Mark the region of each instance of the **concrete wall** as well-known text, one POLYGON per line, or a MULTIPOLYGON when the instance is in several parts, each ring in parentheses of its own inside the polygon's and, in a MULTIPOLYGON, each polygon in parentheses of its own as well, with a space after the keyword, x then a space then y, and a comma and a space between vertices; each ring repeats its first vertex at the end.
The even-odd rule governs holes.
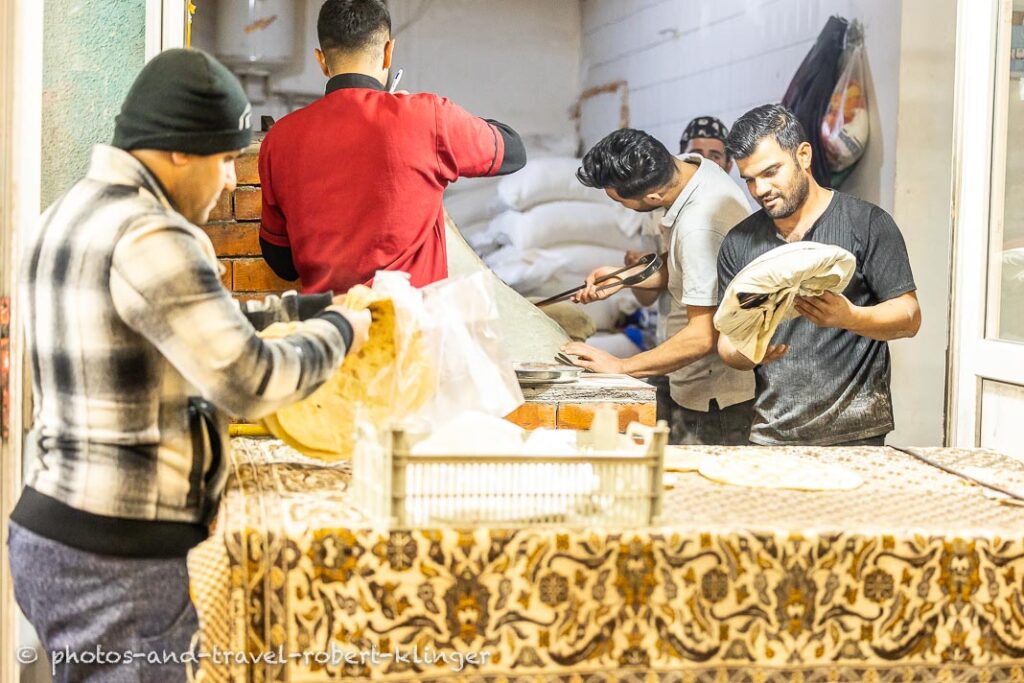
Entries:
MULTIPOLYGON (((575 0, 392 0, 388 2, 396 35, 395 66, 405 69, 400 87, 412 92, 429 91, 445 95, 474 113, 506 122, 525 134, 568 134, 574 130, 568 113, 579 92, 580 4, 575 0)), ((272 89, 291 94, 291 107, 300 106, 323 94, 325 80, 311 52, 317 44, 316 20, 322 0, 295 0, 296 14, 295 61, 272 79, 272 89)), ((209 49, 216 40, 216 3, 233 0, 200 0, 196 17, 193 44, 209 49)), ((263 105, 254 105, 254 111, 279 117, 291 110, 285 97, 275 97, 263 105)))
MULTIPOLYGON (((843 188, 892 212, 905 234, 923 302, 925 324, 916 340, 893 343, 894 365, 893 383, 897 426, 893 443, 937 444, 942 442, 948 309, 948 277, 955 0, 718 0, 588 0, 583 3, 582 87, 587 89, 624 78, 629 84, 630 125, 650 131, 674 151, 683 128, 692 117, 706 113, 722 118, 727 125, 753 106, 780 100, 795 71, 829 16, 835 14, 864 23, 871 119, 871 139, 866 154, 843 188)), ((583 144, 591 144, 618 125, 618 108, 613 96, 605 95, 583 104, 583 144)))
POLYGON ((144 63, 145 51, 145 0, 119 0, 115 2, 83 2, 79 0, 44 0, 42 154, 42 206, 48 206, 85 173, 92 145, 101 142, 108 143, 112 138, 114 118, 128 89, 144 63))

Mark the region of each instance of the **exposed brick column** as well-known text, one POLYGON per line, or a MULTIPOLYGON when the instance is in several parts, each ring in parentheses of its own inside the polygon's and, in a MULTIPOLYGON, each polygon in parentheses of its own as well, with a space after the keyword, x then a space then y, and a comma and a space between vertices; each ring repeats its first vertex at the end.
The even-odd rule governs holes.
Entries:
POLYGON ((261 212, 261 192, 258 171, 258 157, 261 135, 257 140, 245 150, 235 163, 237 182, 237 189, 231 194, 223 194, 204 229, 212 241, 219 260, 225 269, 222 279, 223 283, 237 298, 245 300, 263 297, 267 295, 301 287, 299 282, 287 282, 277 277, 262 259, 258 240, 261 212))

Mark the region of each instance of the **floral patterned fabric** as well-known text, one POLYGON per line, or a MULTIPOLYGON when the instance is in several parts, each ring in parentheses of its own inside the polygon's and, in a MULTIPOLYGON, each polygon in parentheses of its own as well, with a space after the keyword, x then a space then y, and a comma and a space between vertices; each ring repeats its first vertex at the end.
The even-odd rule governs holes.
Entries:
MULTIPOLYGON (((856 469, 868 483, 854 491, 813 493, 748 489, 712 483, 695 474, 672 474, 661 525, 651 529, 471 529, 387 530, 367 528, 346 501, 347 467, 324 467, 271 440, 235 439, 233 473, 213 535, 190 555, 193 596, 200 616, 202 652, 230 652, 236 661, 201 659, 197 676, 206 681, 331 681, 353 676, 392 681, 458 677, 467 680, 846 681, 1024 681, 1024 508, 1006 505, 974 486, 893 449, 764 449, 765 454, 794 450, 856 469), (487 653, 486 661, 456 667, 469 654, 487 653), (406 655, 369 661, 357 654, 375 652, 406 655), (240 652, 259 662, 239 662, 240 652)), ((990 475, 1003 486, 1024 491, 1024 465, 990 452, 932 449, 927 456, 948 465, 990 475)))

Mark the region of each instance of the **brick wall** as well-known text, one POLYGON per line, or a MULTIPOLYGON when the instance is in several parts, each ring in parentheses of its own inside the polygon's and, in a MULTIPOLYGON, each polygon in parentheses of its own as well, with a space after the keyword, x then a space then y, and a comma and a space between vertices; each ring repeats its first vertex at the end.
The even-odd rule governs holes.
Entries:
POLYGON ((259 145, 259 140, 246 149, 236 162, 237 187, 233 193, 223 193, 204 229, 211 239, 220 262, 225 268, 222 278, 225 286, 241 299, 261 298, 267 295, 301 287, 299 282, 287 282, 277 277, 262 259, 258 240, 261 212, 261 192, 257 165, 259 145))

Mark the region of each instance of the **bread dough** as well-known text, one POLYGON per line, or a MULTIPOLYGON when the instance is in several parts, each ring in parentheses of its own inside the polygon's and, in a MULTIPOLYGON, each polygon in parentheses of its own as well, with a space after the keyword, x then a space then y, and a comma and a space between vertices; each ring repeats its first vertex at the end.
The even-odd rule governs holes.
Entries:
POLYGON ((701 465, 709 458, 714 457, 707 453, 691 446, 668 445, 665 448, 664 470, 670 472, 691 472, 698 471, 701 465))
POLYGON ((837 246, 813 242, 797 242, 775 248, 752 261, 737 274, 726 290, 714 319, 715 328, 727 336, 739 352, 756 363, 760 363, 777 328, 783 321, 798 317, 794 302, 797 296, 819 296, 827 291, 841 294, 849 283, 856 268, 856 259, 851 253, 837 246), (745 308, 740 304, 744 297, 764 295, 763 300, 757 305, 745 308))

